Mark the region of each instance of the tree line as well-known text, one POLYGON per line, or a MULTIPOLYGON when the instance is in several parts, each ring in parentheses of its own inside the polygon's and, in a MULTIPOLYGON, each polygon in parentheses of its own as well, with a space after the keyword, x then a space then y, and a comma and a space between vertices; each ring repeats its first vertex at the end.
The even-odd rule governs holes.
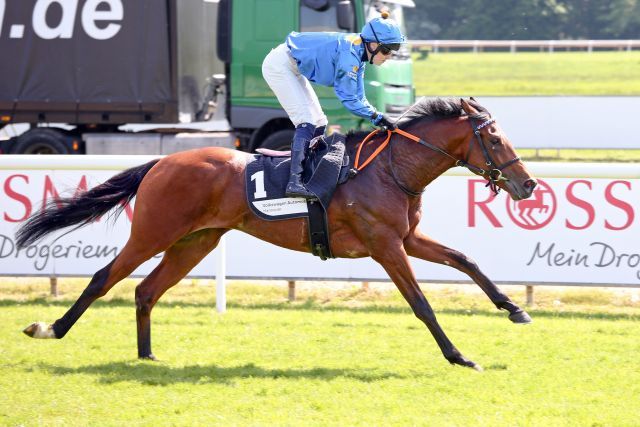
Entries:
POLYGON ((550 39, 640 39, 640 0, 520 0, 504 1, 486 0, 415 0, 416 8, 405 10, 409 39, 523 40, 550 39))

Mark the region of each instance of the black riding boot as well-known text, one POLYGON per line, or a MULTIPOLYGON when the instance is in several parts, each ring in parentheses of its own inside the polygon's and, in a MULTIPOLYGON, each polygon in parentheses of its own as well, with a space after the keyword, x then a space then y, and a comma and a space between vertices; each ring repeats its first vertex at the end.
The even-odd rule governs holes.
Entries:
POLYGON ((315 127, 308 123, 303 123, 296 128, 293 141, 291 148, 291 161, 290 178, 286 188, 285 195, 288 197, 294 197, 313 198, 317 196, 307 190, 302 182, 303 164, 308 146, 314 131, 315 127))
POLYGON ((313 136, 313 138, 315 138, 319 136, 324 135, 326 129, 326 125, 322 125, 324 126, 319 126, 315 128, 313 136))

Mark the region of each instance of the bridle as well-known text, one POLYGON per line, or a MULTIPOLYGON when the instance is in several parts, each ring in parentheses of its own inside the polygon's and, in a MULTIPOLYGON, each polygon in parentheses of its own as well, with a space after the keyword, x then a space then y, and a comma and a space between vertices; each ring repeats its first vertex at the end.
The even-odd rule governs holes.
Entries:
POLYGON ((495 122, 495 118, 490 118, 481 123, 480 125, 476 126, 473 118, 469 117, 475 138, 483 153, 485 160, 486 169, 479 168, 468 163, 474 139, 471 139, 469 149, 465 160, 456 160, 456 166, 462 166, 486 178, 488 182, 487 185, 496 196, 499 193, 500 189, 497 185, 499 181, 509 181, 509 179, 503 176, 502 171, 520 160, 518 156, 500 165, 496 165, 491 156, 485 144, 480 131, 483 128, 495 122))
MULTIPOLYGON (((497 195, 500 190, 497 184, 501 181, 510 181, 503 174, 503 170, 520 160, 518 156, 502 164, 497 165, 492 158, 485 144, 480 131, 485 127, 495 122, 495 119, 490 118, 476 126, 475 122, 473 117, 469 116, 469 120, 472 127, 475 138, 471 138, 466 160, 458 159, 443 149, 432 144, 410 133, 398 128, 392 131, 387 129, 387 138, 366 160, 361 166, 359 160, 361 150, 364 145, 378 130, 371 132, 360 144, 357 151, 353 170, 352 168, 351 175, 355 175, 372 161, 388 144, 393 133, 396 133, 432 150, 448 157, 455 161, 455 166, 465 167, 474 173, 484 177, 487 181, 487 185, 493 193, 497 195), (481 168, 469 163, 469 159, 474 141, 479 145, 485 159, 485 164, 486 168, 481 168)), ((393 168, 392 155, 392 149, 389 156, 392 177, 398 186, 407 194, 413 196, 418 196, 422 192, 416 192, 408 189, 399 182, 393 168)))

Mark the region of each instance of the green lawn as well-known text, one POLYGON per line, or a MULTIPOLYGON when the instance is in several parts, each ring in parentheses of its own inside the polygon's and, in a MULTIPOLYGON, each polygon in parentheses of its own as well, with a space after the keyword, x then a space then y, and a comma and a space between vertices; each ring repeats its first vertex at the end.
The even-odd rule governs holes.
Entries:
POLYGON ((517 149, 519 156, 525 161, 547 161, 551 162, 555 161, 568 162, 566 161, 585 162, 623 162, 636 163, 640 162, 640 149, 619 150, 597 149, 542 149, 538 150, 534 149, 517 149))
POLYGON ((491 53, 448 53, 430 54, 425 60, 420 60, 420 55, 414 55, 414 77, 417 96, 515 96, 548 95, 552 96, 583 95, 591 96, 596 95, 640 95, 640 51, 608 51, 606 52, 557 52, 550 54, 545 52, 491 53))
MULTIPOLYGON (((363 291, 358 286, 337 290, 314 289, 300 290, 298 303, 286 303, 286 286, 232 283, 229 288, 229 310, 225 315, 214 314, 214 286, 180 285, 169 291, 154 312, 153 345, 160 362, 136 361, 133 281, 116 288, 106 301, 95 303, 62 341, 36 341, 21 334, 21 329, 34 320, 53 320, 61 315, 84 286, 78 281, 60 280, 64 295, 56 299, 47 296, 47 281, 0 281, 0 391, 0 425, 400 425, 455 426, 516 425, 552 426, 637 425, 640 402, 640 371, 637 359, 640 348, 640 304, 626 296, 603 291, 536 291, 539 305, 530 311, 535 323, 524 327, 511 324, 504 314, 493 309, 484 296, 461 291, 454 287, 438 290, 422 285, 446 332, 465 354, 485 367, 484 374, 445 363, 429 333, 411 313, 396 290, 378 289, 363 291)), ((524 298, 521 288, 507 290, 518 302, 524 298)))

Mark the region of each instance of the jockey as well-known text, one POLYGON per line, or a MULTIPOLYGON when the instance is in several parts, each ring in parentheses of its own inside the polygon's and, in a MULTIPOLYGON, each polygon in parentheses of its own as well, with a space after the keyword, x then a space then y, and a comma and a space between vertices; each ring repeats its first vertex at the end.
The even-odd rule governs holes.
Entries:
POLYGON ((405 42, 405 38, 397 24, 389 16, 388 12, 383 12, 380 17, 370 20, 362 29, 361 34, 352 34, 333 32, 291 32, 287 37, 285 42, 274 49, 266 56, 262 66, 263 76, 295 126, 295 132, 291 148, 291 166, 290 177, 286 190, 286 196, 311 198, 316 196, 307 190, 302 182, 303 161, 311 139, 324 133, 328 122, 310 82, 326 86, 332 86, 337 97, 350 112, 357 116, 369 119, 373 125, 392 129, 396 126, 382 114, 376 111, 366 99, 364 87, 364 71, 366 63, 374 65, 381 65, 405 42))

